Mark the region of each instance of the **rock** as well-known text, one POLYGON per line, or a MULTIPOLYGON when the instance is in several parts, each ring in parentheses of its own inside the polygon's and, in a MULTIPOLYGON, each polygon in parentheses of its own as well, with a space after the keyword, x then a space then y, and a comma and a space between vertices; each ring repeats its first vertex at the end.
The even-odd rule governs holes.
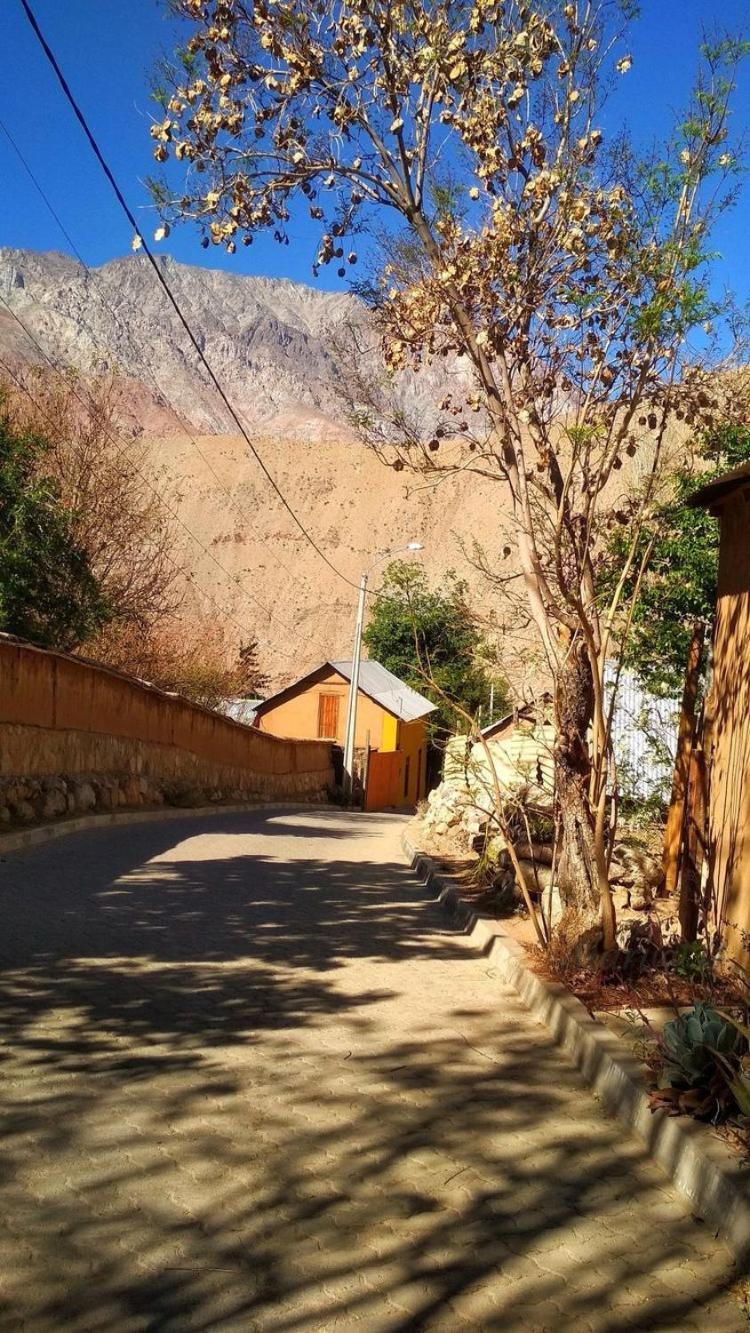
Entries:
POLYGON ((41 806, 41 817, 44 819, 53 819, 67 813, 67 797, 65 792, 59 789, 53 789, 49 790, 41 806))
POLYGON ((115 803, 113 784, 104 779, 99 780, 95 780, 93 784, 96 795, 96 805, 104 809, 112 809, 115 803))
POLYGON ((97 801, 96 794, 92 785, 86 781, 80 781, 75 783, 73 788, 74 808, 81 813, 95 808, 97 801))
POLYGON ((26 783, 19 781, 14 781, 9 783, 6 789, 5 796, 6 802, 11 806, 16 803, 28 800, 31 793, 31 789, 26 783))
POLYGON ((539 892, 546 893, 550 886, 552 879, 552 871, 551 867, 541 865, 536 867, 536 876, 533 866, 527 862, 520 862, 520 868, 528 891, 531 895, 538 896, 539 892))
POLYGON ((537 864, 551 866, 553 858, 553 848, 549 845, 537 843, 518 843, 516 850, 520 860, 535 861, 537 864))
POLYGON ((563 904, 559 887, 554 884, 544 891, 541 904, 548 926, 554 930, 561 920, 563 913, 563 904))
POLYGON ((660 896, 665 884, 665 876, 663 868, 660 862, 654 862, 644 875, 644 885, 657 896, 660 896))
POLYGON ((35 812, 31 802, 24 800, 18 800, 9 803, 11 812, 15 820, 23 823, 32 822, 35 818, 35 812))
POLYGON ((140 805, 142 800, 140 781, 135 777, 131 777, 123 782, 121 789, 121 793, 124 804, 134 806, 140 805))
POLYGON ((618 884, 627 886, 633 882, 633 872, 620 861, 613 859, 610 864, 609 873, 609 879, 611 884, 618 884))
POLYGON ((624 952, 639 952, 644 953, 663 947, 663 940, 660 924, 655 918, 651 918, 646 921, 623 921, 618 924, 616 931, 616 939, 618 947, 624 952))
POLYGON ((630 905, 633 910, 640 911, 646 911, 650 909, 653 904, 653 893, 650 886, 647 882, 643 882, 633 888, 630 898, 630 905))

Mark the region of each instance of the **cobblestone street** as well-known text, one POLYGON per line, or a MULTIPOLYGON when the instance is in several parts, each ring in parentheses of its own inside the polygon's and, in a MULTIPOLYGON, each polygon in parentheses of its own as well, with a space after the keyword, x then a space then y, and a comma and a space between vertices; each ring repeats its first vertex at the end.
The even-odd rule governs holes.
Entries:
POLYGON ((402 818, 309 808, 198 817, 96 830, 6 856, 1 865, 2 1165, 0 1211, 0 1327, 121 1333, 127 1330, 373 1330, 571 1330, 709 1330, 724 1333, 748 1327, 730 1286, 735 1275, 728 1253, 689 1213, 665 1177, 602 1111, 550 1039, 426 898, 402 861, 402 818))

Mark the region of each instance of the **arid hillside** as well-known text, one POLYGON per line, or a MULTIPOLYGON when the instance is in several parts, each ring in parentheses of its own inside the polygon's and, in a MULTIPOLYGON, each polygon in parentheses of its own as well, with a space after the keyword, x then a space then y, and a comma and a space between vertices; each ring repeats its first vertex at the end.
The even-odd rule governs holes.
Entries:
MULTIPOLYGON (((193 572, 196 594, 203 602, 208 592, 260 641, 262 663, 277 684, 331 656, 346 656, 350 652, 357 593, 324 563, 293 523, 248 452, 245 440, 233 436, 171 436, 148 440, 153 469, 162 469, 172 505, 205 550, 184 529, 177 529, 181 561, 193 572)), ((489 611, 486 585, 465 556, 476 537, 491 551, 503 542, 497 531, 496 509, 502 498, 502 488, 476 478, 448 479, 437 490, 387 468, 368 450, 357 443, 309 442, 263 439, 259 445, 266 464, 319 547, 353 584, 380 553, 419 539, 426 547, 420 558, 435 579, 453 567, 475 586, 479 605, 489 611)), ((378 586, 377 569, 371 586, 378 586)))
MULTIPOLYGON (((166 503, 175 512, 175 552, 198 605, 226 613, 231 636, 259 639, 261 664, 275 685, 289 679, 328 656, 348 655, 358 593, 325 564, 294 524, 228 416, 144 258, 128 257, 89 271, 68 256, 0 248, 0 356, 13 366, 74 367, 84 375, 103 370, 120 380, 119 413, 123 441, 139 435, 166 503)), ((378 555, 417 539, 423 543, 425 568, 436 578, 452 567, 475 587, 480 608, 489 610, 486 587, 466 556, 478 538, 492 553, 502 546, 502 488, 472 477, 447 480, 437 487, 385 467, 348 429, 338 388, 343 344, 354 324, 366 332, 368 313, 351 297, 326 293, 282 280, 258 279, 185 266, 164 258, 165 270, 210 362, 278 485, 324 554, 353 584, 378 555)), ((397 389, 408 408, 429 415, 447 382, 433 371, 405 378, 397 389)))

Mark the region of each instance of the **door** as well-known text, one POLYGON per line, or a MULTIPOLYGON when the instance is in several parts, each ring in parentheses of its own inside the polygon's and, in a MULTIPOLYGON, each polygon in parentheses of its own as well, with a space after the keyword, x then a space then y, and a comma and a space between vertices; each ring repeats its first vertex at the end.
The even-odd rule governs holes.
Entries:
POLYGON ((338 739, 339 712, 340 695, 321 693, 319 697, 318 722, 318 739, 338 739))
POLYGON ((382 753, 377 751, 371 751, 369 760, 367 786, 365 797, 365 810, 372 811, 400 805, 402 800, 401 792, 403 783, 404 757, 403 752, 399 751, 382 753))

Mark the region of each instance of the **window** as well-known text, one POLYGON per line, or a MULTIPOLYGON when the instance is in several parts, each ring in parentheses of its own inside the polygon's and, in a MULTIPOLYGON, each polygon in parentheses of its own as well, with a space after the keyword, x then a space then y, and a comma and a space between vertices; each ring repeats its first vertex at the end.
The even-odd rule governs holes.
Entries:
POLYGON ((408 797, 410 776, 410 756, 407 756, 405 761, 404 776, 404 785, 403 794, 404 798, 408 797))
POLYGON ((318 723, 318 737, 322 739, 336 739, 338 735, 339 709, 340 699, 338 695, 320 693, 319 698, 318 723))

